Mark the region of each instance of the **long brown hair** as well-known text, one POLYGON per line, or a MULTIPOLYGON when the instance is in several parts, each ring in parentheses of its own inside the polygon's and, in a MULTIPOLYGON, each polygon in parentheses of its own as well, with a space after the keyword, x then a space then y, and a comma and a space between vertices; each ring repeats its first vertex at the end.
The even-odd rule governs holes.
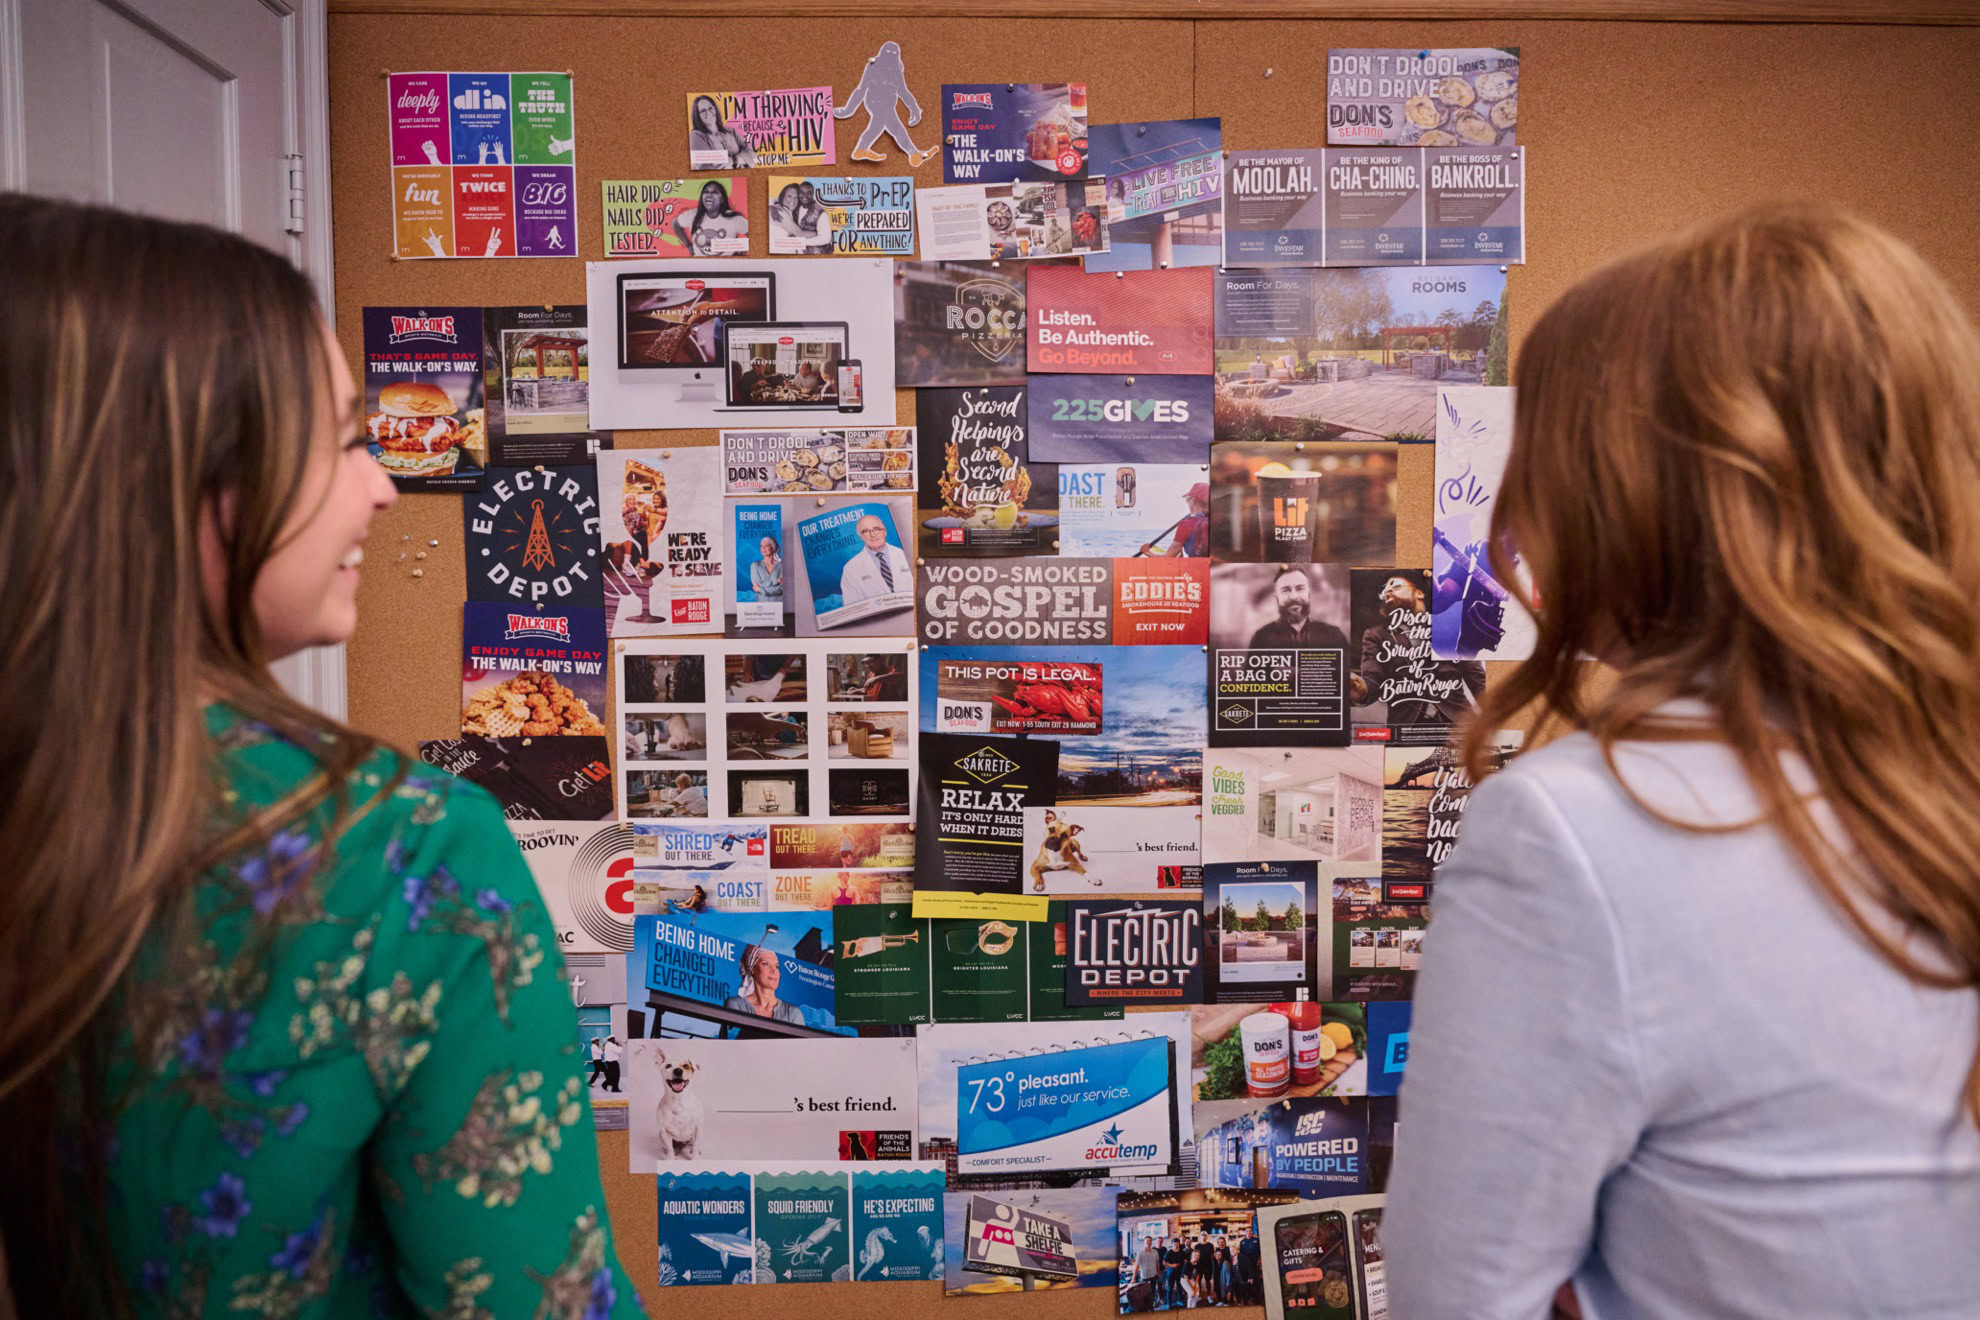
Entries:
POLYGON ((113 1115, 105 1077, 121 1021, 116 992, 147 932, 188 919, 191 882, 217 861, 255 847, 288 822, 334 797, 373 744, 295 703, 272 679, 250 599, 255 580, 304 498, 310 446, 329 413, 328 357, 310 284, 275 253, 211 228, 19 196, 0 196, 0 651, 7 695, 0 708, 0 1108, 0 1242, 15 1303, 24 1315, 114 1313, 122 1303, 104 1244, 107 1146, 113 1115), (278 807, 249 819, 224 816, 202 705, 215 698, 311 752, 322 772, 278 807), (224 586, 211 593, 203 582, 198 528, 223 505, 224 586))
MULTIPOLYGON (((1473 775, 1485 772, 1491 732, 1537 701, 1542 724, 1584 729, 1599 739, 1613 772, 1618 741, 1712 739, 1732 748, 1773 824, 1817 883, 1886 959, 1922 985, 1954 989, 1980 986, 1980 352, 1974 326, 1943 281, 1903 242, 1833 206, 1801 203, 1755 209, 1624 258, 1574 287, 1538 320, 1518 353, 1515 437, 1493 521, 1493 545, 1524 556, 1540 606, 1535 653, 1489 695, 1465 742, 1473 775), (1677 697, 1701 698, 1711 713, 1704 725, 1657 715, 1657 707, 1677 697), (1601 656, 1618 670, 1612 683, 1585 683, 1583 656, 1601 656)), ((1966 1104, 1980 1120, 1980 1062, 1966 1082, 1966 1104)))

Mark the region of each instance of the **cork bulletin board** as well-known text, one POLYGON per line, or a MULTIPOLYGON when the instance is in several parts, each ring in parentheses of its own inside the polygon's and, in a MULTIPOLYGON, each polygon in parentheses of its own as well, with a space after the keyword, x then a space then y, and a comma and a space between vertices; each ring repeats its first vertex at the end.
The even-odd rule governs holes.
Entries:
MULTIPOLYGON (((399 6, 343 0, 329 20, 338 335, 355 370, 360 363, 360 308, 372 304, 583 303, 583 260, 601 260, 600 180, 688 176, 683 94, 691 87, 851 86, 881 41, 898 41, 924 116, 914 133, 923 147, 938 139, 940 82, 1086 80, 1092 123, 1220 115, 1229 148, 1324 145, 1325 57, 1329 46, 1521 46, 1529 261, 1508 277, 1514 349, 1535 312, 1611 255, 1705 217, 1760 199, 1815 196, 1841 200, 1915 244, 1980 315, 1980 182, 1955 105, 1980 72, 1980 27, 1542 21, 1452 22, 1024 18, 584 17, 503 0, 479 14, 366 12, 399 6), (578 260, 393 261, 384 71, 431 69, 572 69, 578 136, 578 260)), ((362 622, 348 649, 350 722, 400 745, 457 734, 464 565, 459 497, 408 495, 375 521, 360 601, 362 622)), ((671 1310, 707 1317, 877 1317, 946 1304, 933 1284, 848 1284, 672 1292, 671 1310)), ((625 1133, 598 1137, 621 1260, 656 1315, 654 1181, 628 1176, 625 1133)), ((1432 447, 1402 447, 1398 564, 1428 568, 1432 447)), ((955 1301, 954 1305, 1033 1317, 1111 1314, 1103 1292, 955 1301)), ((627 446, 714 445, 715 432, 619 432, 627 446)), ((766 186, 753 180, 748 201, 758 245, 767 229, 766 186)), ((908 173, 899 155, 880 165, 844 165, 833 173, 908 173)), ((941 184, 939 157, 914 172, 920 185, 941 184)), ((903 391, 900 416, 913 419, 913 399, 903 391)))

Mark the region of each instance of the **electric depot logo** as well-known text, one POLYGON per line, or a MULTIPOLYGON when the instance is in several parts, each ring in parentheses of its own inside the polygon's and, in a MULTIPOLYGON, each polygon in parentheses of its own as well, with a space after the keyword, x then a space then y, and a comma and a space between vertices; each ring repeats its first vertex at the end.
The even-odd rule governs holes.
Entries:
POLYGON ((567 896, 577 923, 599 946, 613 952, 630 952, 633 947, 633 830, 624 824, 601 827, 577 849, 568 871, 567 896))
POLYGON ((1019 769, 1020 765, 988 745, 959 759, 955 767, 982 783, 990 784, 1007 777, 1019 769))

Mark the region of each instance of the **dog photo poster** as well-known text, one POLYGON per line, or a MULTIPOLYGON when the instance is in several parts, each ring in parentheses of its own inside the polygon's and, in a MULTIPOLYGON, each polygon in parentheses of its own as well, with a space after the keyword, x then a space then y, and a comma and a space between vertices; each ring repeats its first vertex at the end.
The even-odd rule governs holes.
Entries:
POLYGON ((697 1162, 748 1160, 912 1160, 917 1138, 917 1054, 912 1037, 851 1040, 747 1040, 643 1039, 626 1042, 623 1080, 630 1117, 629 1171, 642 1174, 697 1162))

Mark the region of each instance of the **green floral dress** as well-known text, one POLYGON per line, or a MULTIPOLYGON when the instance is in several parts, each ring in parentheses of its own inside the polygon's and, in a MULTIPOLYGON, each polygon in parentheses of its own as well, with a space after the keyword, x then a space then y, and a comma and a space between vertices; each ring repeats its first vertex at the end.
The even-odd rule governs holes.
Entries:
MULTIPOLYGON (((638 1315, 638 1302, 612 1251, 579 1052, 576 1017, 551 928, 528 870, 488 793, 418 764, 326 850, 329 805, 276 837, 271 848, 209 874, 198 890, 191 976, 157 977, 164 950, 146 949, 127 994, 134 1026, 113 1078, 124 1099, 111 1148, 112 1230, 129 1293, 140 1316, 548 1318, 594 1320, 638 1315)), ((279 801, 313 771, 308 755, 217 706, 208 712, 233 808, 248 813, 279 801)), ((354 778, 352 802, 369 802, 388 783, 399 759, 381 752, 354 778)))

